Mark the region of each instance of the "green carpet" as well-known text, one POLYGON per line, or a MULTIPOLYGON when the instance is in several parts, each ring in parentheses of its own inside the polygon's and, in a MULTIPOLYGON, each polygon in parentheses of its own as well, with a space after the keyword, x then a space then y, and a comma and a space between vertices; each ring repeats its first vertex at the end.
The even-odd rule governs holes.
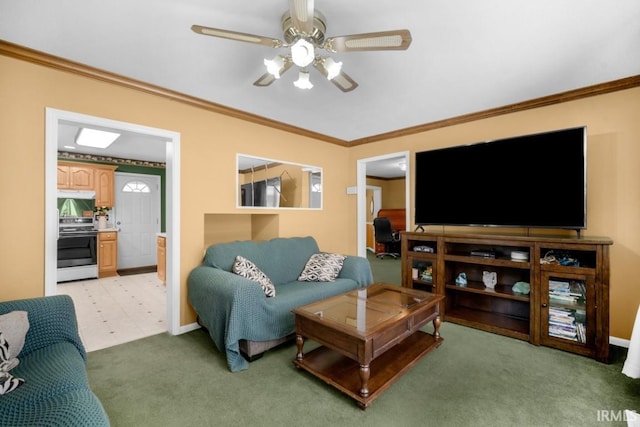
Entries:
POLYGON ((381 259, 377 257, 372 253, 368 251, 367 256, 372 269, 375 281, 393 284, 401 286, 401 259, 399 258, 385 257, 381 259))
MULTIPOLYGON (((367 426, 595 426, 627 424, 599 421, 598 414, 606 411, 611 419, 625 409, 640 411, 640 380, 633 380, 621 374, 625 350, 613 346, 613 364, 606 365, 584 357, 449 323, 443 323, 441 330, 444 343, 425 357, 379 397, 366 411, 361 410, 352 399, 293 366, 296 344, 288 344, 269 351, 244 371, 231 374, 224 358, 204 331, 198 330, 178 336, 162 334, 88 354, 88 375, 92 387, 104 406, 114 426, 367 426)), ((393 277, 391 259, 386 258, 374 267, 374 277, 380 281, 380 267, 393 277)))

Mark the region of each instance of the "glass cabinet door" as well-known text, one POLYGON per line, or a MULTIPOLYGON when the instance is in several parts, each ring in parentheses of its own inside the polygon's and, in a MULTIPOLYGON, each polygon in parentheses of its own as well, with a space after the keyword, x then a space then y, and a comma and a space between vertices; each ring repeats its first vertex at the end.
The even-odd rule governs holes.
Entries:
POLYGON ((594 280, 592 276, 544 272, 542 276, 542 293, 541 298, 542 304, 541 321, 542 327, 541 336, 543 344, 551 344, 556 343, 559 348, 565 345, 572 345, 588 347, 595 345, 595 305, 594 280))

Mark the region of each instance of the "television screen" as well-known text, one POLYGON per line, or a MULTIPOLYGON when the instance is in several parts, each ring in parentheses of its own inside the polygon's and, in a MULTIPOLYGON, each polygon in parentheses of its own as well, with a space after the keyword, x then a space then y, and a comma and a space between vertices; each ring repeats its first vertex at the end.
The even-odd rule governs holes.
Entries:
POLYGON ((580 229, 586 228, 586 126, 562 130, 420 152, 416 153, 415 170, 415 225, 446 225, 528 227, 580 229))

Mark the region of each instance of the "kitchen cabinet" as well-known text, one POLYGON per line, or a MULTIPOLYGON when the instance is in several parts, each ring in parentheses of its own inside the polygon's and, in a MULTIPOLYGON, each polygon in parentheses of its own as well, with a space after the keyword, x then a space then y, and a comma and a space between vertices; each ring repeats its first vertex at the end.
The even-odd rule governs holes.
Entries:
POLYGON ((113 207, 115 204, 115 190, 114 186, 115 170, 118 166, 113 166, 99 165, 94 168, 95 191, 96 193, 95 206, 104 206, 113 207))
POLYGON ((158 277, 161 281, 166 282, 166 237, 162 236, 157 236, 157 273, 158 277))
POLYGON ((95 192, 95 205, 113 207, 115 204, 115 174, 116 166, 75 162, 58 161, 57 172, 58 189, 86 190, 95 192))
POLYGON ((94 169, 90 166, 71 162, 67 163, 58 161, 57 172, 58 189, 86 190, 94 190, 94 169))
POLYGON ((115 276, 117 275, 117 232, 113 231, 98 232, 98 249, 97 253, 98 263, 98 277, 101 278, 115 276))

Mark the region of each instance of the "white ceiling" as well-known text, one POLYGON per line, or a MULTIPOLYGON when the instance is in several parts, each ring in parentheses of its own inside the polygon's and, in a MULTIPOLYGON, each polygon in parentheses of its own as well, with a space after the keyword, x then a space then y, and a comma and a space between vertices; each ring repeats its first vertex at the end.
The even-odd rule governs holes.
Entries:
POLYGON ((343 70, 360 85, 356 90, 344 94, 312 68, 310 77, 315 87, 307 92, 292 86, 297 74, 293 69, 268 87, 255 87, 252 83, 265 72, 263 60, 285 50, 195 34, 189 27, 196 24, 282 39, 280 18, 288 8, 288 0, 112 0, 108 2, 96 0, 0 0, 0 39, 290 125, 346 141, 351 141, 640 74, 640 0, 413 0, 397 1, 351 0, 315 0, 315 7, 327 17, 327 37, 406 28, 411 31, 413 42, 407 51, 352 52, 332 55, 335 60, 343 61, 343 70))
POLYGON ((164 163, 166 160, 166 139, 156 136, 142 134, 111 127, 87 126, 81 122, 61 121, 58 126, 58 151, 86 154, 123 159, 140 160, 164 163), (105 149, 92 148, 79 146, 75 142, 80 130, 82 127, 86 127, 119 133, 120 135, 113 144, 105 149))

